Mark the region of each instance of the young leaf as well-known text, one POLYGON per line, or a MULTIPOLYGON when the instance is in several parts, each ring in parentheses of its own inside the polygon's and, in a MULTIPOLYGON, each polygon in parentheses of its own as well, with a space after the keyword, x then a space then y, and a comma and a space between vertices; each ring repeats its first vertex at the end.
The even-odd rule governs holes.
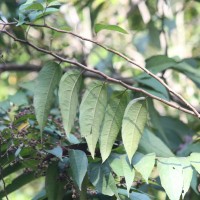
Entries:
POLYGON ((82 78, 82 74, 80 71, 76 70, 69 70, 71 71, 67 71, 62 77, 59 86, 59 93, 58 91, 59 99, 59 104, 60 106, 63 123, 64 128, 66 133, 69 134, 73 126, 76 115, 78 103, 78 96, 82 78))
POLYGON ((155 153, 151 153, 149 154, 148 154, 143 157, 138 162, 134 163, 131 164, 133 164, 135 169, 141 174, 147 183, 148 183, 148 179, 154 167, 155 163, 155 153))
POLYGON ((50 110, 53 100, 54 95, 54 91, 60 80, 61 75, 62 71, 60 67, 57 63, 53 62, 48 62, 41 70, 37 79, 36 82, 34 94, 34 106, 36 114, 36 117, 39 124, 41 133, 43 133, 42 132, 47 121, 50 110))
POLYGON ((158 158, 157 165, 158 171, 160 176, 161 182, 162 187, 164 188, 167 194, 171 200, 179 200, 182 192, 183 186, 183 180, 184 182, 183 175, 182 166, 180 162, 177 158, 173 157, 169 157, 171 158, 158 158))
POLYGON ((58 164, 57 162, 53 162, 53 163, 49 165, 46 173, 45 186, 48 199, 49 200, 62 200, 64 195, 64 183, 62 183, 59 179, 58 181, 59 175, 58 164))
POLYGON ((200 174, 200 153, 191 153, 191 155, 189 157, 190 162, 192 166, 196 169, 199 174, 200 174))
POLYGON ((191 181, 192 179, 193 174, 193 170, 188 159, 184 157, 180 157, 178 158, 182 166, 183 170, 183 184, 182 199, 184 199, 184 197, 187 191, 189 190, 191 181))
POLYGON ((109 162, 112 169, 118 176, 124 176, 125 178, 126 183, 127 187, 127 194, 129 197, 129 191, 131 187, 134 180, 135 175, 135 171, 129 163, 126 155, 123 155, 111 154, 111 157, 109 157, 108 162, 109 162))
POLYGON ((139 98, 131 101, 128 105, 125 111, 122 124, 122 138, 124 145, 126 151, 130 162, 131 162, 133 156, 138 147, 139 142, 142 134, 143 134, 145 124, 147 120, 147 116, 146 101, 145 102, 143 98, 139 98))
POLYGON ((107 103, 107 93, 105 84, 101 82, 96 82, 91 85, 85 93, 82 100, 80 107, 80 115, 79 119, 81 136, 86 138, 86 139, 90 153, 94 159, 95 149, 100 133, 100 128, 104 115, 107 103))
POLYGON ((83 151, 77 150, 70 150, 69 152, 70 164, 74 180, 75 180, 80 190, 81 190, 81 186, 84 178, 86 174, 88 165, 88 160, 86 155, 83 151))
POLYGON ((117 91, 112 94, 111 98, 107 107, 104 119, 102 126, 102 130, 100 136, 100 150, 103 162, 107 159, 110 154, 111 150, 119 131, 121 127, 123 115, 127 104, 128 99, 128 95, 127 92, 121 92, 117 91))
POLYGON ((112 25, 106 24, 98 23, 94 25, 95 33, 97 33, 102 30, 110 30, 119 32, 124 34, 128 34, 128 32, 122 28, 116 25, 112 25))

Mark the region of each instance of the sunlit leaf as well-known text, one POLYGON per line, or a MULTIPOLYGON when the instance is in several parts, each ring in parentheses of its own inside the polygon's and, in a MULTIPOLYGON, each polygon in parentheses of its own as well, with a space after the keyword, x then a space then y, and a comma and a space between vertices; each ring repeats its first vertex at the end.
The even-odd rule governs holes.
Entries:
POLYGON ((110 154, 113 145, 120 129, 121 128, 122 120, 126 106, 127 106, 128 99, 128 95, 127 92, 122 92, 118 91, 113 93, 109 101, 109 103, 106 110, 101 132, 100 137, 100 150, 103 162, 107 159, 110 154))
POLYGON ((200 153, 191 153, 191 155, 189 157, 190 162, 192 166, 196 169, 199 174, 200 174, 200 153))
POLYGON ((155 163, 155 153, 151 153, 149 154, 148 154, 141 158, 138 162, 134 163, 131 164, 133 164, 135 169, 139 172, 140 172, 140 173, 147 183, 148 183, 148 179, 154 167, 155 163))
POLYGON ((48 63, 44 65, 44 66, 40 72, 38 77, 36 81, 34 95, 34 106, 36 114, 36 117, 39 124, 41 133, 42 133, 43 130, 46 124, 54 96, 54 91, 60 80, 61 75, 62 71, 60 67, 57 63, 53 62, 48 62, 48 63))
POLYGON ((144 98, 139 98, 131 101, 128 105, 125 111, 122 124, 122 138, 124 145, 126 151, 130 162, 131 162, 132 157, 137 149, 138 147, 139 142, 144 130, 144 127, 147 120, 147 116, 146 101, 144 101, 144 98))
POLYGON ((171 158, 158 158, 157 162, 157 166, 159 174, 161 180, 161 184, 164 189, 171 200, 180 200, 180 198, 183 188, 183 184, 184 180, 182 166, 180 162, 177 158, 173 157, 169 157, 171 158))
POLYGON ((86 174, 88 165, 88 160, 86 155, 83 151, 77 150, 70 150, 69 152, 70 164, 74 180, 75 180, 80 190, 81 190, 81 186, 84 178, 86 174))
POLYGON ((81 136, 85 138, 87 142, 90 153, 94 159, 95 149, 100 133, 100 127, 103 120, 107 102, 107 95, 106 86, 104 83, 100 82, 96 82, 91 85, 85 93, 82 100, 80 107, 80 115, 79 119, 81 136))
POLYGON ((76 70, 69 70, 71 71, 67 71, 62 77, 59 86, 59 93, 58 91, 59 99, 59 106, 60 106, 63 123, 63 124, 66 134, 70 133, 73 126, 76 115, 78 104, 78 98, 80 86, 81 86, 82 74, 80 71, 76 70))
POLYGON ((102 30, 107 30, 116 31, 124 34, 128 34, 128 32, 119 26, 115 25, 111 25, 107 24, 98 23, 94 25, 95 33, 97 33, 102 30))

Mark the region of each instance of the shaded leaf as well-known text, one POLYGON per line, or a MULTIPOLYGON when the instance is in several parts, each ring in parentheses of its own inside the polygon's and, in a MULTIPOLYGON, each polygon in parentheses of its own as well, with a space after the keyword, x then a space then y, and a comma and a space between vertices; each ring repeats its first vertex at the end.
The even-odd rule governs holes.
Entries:
POLYGON ((86 155, 83 151, 77 150, 70 150, 69 152, 70 164, 73 176, 73 177, 79 188, 81 191, 81 186, 84 178, 86 174, 88 165, 88 160, 86 155))
POLYGON ((128 159, 126 155, 121 155, 112 153, 108 160, 112 169, 118 176, 122 176, 126 178, 125 179, 127 187, 127 194, 129 197, 129 191, 131 187, 134 180, 135 175, 135 171, 128 161, 128 159))
POLYGON ((123 115, 127 104, 128 98, 128 93, 126 92, 122 92, 116 91, 118 92, 114 92, 111 97, 108 105, 106 110, 104 120, 102 126, 102 130, 100 136, 100 150, 103 162, 107 159, 110 154, 111 150, 119 131, 121 127, 123 115))
POLYGON ((112 175, 111 170, 107 162, 106 162, 102 164, 100 163, 92 163, 89 165, 89 169, 88 172, 89 178, 91 182, 96 188, 97 191, 101 193, 110 196, 114 196, 112 195, 116 194, 114 195, 118 197, 118 193, 115 181, 112 175))
POLYGON ((79 119, 81 136, 85 138, 87 142, 89 150, 90 151, 93 158, 94 158, 95 149, 100 133, 100 127, 103 120, 104 115, 107 103, 107 93, 105 84, 101 82, 96 82, 92 84, 91 84, 87 91, 85 93, 82 100, 80 107, 80 115, 79 119))
POLYGON ((139 151, 140 151, 145 154, 148 153, 155 153, 157 157, 158 156, 167 157, 174 156, 174 155, 168 147, 154 134, 149 130, 147 129, 145 129, 142 137, 139 144, 139 151))
POLYGON ((62 71, 60 67, 57 63, 53 62, 48 62, 48 63, 44 65, 44 66, 40 72, 38 77, 36 81, 34 95, 34 106, 36 114, 36 117, 39 124, 41 133, 43 133, 42 132, 47 121, 48 116, 53 100, 54 95, 54 91, 59 82, 61 75, 62 71))
POLYGON ((155 163, 155 157, 156 159, 155 153, 149 153, 151 154, 144 155, 138 162, 134 163, 131 164, 133 164, 135 169, 141 174, 147 183, 148 183, 148 179, 154 167, 155 163))
POLYGON ((180 162, 177 158, 173 157, 169 157, 171 158, 158 158, 157 162, 157 166, 159 174, 161 180, 161 184, 164 189, 171 200, 179 200, 182 192, 183 186, 183 177, 182 166, 180 162))
POLYGON ((56 162, 52 162, 54 163, 49 164, 46 174, 45 183, 46 194, 48 198, 48 200, 62 200, 64 195, 64 183, 63 183, 57 178, 59 178, 59 174, 58 163, 56 162))
POLYGON ((126 108, 123 119, 122 126, 122 138, 124 145, 126 151, 130 162, 131 162, 132 157, 137 149, 141 136, 143 133, 145 124, 147 120, 147 116, 146 101, 144 101, 144 98, 137 98, 139 99, 134 99, 130 102, 126 108))
POLYGON ((59 99, 59 106, 60 106, 63 123, 63 124, 66 134, 70 133, 73 126, 76 115, 78 103, 78 97, 81 84, 82 77, 82 73, 80 71, 76 70, 69 70, 71 71, 67 71, 62 77, 59 86, 59 93, 58 91, 59 99))
POLYGON ((119 32, 124 34, 128 34, 128 32, 122 28, 116 25, 112 25, 106 24, 98 23, 94 25, 95 34, 96 33, 97 33, 102 30, 110 30, 119 32))
POLYGON ((56 147, 51 150, 47 150, 45 151, 57 157, 61 160, 62 160, 63 152, 62 148, 59 146, 56 147))

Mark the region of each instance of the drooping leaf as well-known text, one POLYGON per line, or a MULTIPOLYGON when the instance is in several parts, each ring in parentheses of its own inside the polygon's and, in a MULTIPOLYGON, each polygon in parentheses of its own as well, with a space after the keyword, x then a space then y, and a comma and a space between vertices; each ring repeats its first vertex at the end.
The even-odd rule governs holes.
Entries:
POLYGON ((139 142, 144 130, 144 127, 147 120, 147 116, 146 101, 144 101, 144 98, 139 98, 137 99, 133 99, 128 105, 125 111, 122 124, 122 138, 124 145, 126 151, 130 162, 131 162, 132 157, 137 149, 138 147, 139 142))
POLYGON ((191 155, 189 157, 190 162, 192 166, 196 169, 199 174, 200 174, 200 153, 191 153, 191 155))
POLYGON ((46 194, 48 198, 48 200, 62 200, 64 195, 64 183, 62 183, 59 179, 58 181, 59 176, 59 172, 58 163, 56 162, 52 162, 54 163, 49 164, 46 174, 45 184, 46 194))
POLYGON ((42 4, 40 3, 32 3, 28 5, 23 9, 26 10, 44 10, 44 8, 42 4))
POLYGON ((112 153, 108 160, 112 169, 118 176, 122 176, 125 177, 126 184, 127 188, 127 194, 129 197, 129 191, 131 187, 134 180, 135 172, 135 171, 128 161, 128 159, 126 155, 120 155, 112 153))
POLYGON ((40 72, 36 82, 34 94, 34 106, 36 114, 36 117, 39 124, 41 133, 43 133, 42 132, 47 121, 48 116, 53 101, 54 95, 54 91, 59 82, 61 75, 62 71, 60 67, 57 63, 53 62, 48 62, 48 63, 44 65, 44 66, 40 72))
POLYGON ((180 162, 177 158, 173 157, 169 157, 171 158, 158 158, 157 162, 157 166, 159 174, 161 180, 161 184, 164 189, 171 200, 179 200, 183 189, 183 182, 184 180, 183 175, 182 166, 180 162))
POLYGON ((45 151, 57 157, 62 161, 63 150, 62 149, 60 146, 58 146, 50 150, 47 150, 45 151))
POLYGON ((135 169, 141 174, 147 183, 148 183, 148 179, 154 167, 155 163, 155 153, 151 153, 149 154, 148 154, 141 158, 138 162, 134 163, 131 164, 133 164, 135 169))
POLYGON ((190 187, 191 179, 192 181, 193 172, 192 168, 190 164, 190 162, 187 158, 183 157, 179 157, 178 159, 180 162, 182 166, 183 170, 183 184, 182 199, 184 199, 185 194, 186 194, 190 187))
POLYGON ((148 153, 154 153, 155 151, 156 156, 167 157, 174 156, 174 155, 168 147, 154 134, 149 130, 147 129, 145 129, 142 137, 139 144, 139 151, 140 151, 145 154, 148 153))
POLYGON ((128 93, 126 92, 121 92, 117 91, 113 93, 111 97, 105 113, 104 119, 100 136, 100 150, 103 162, 107 159, 110 154, 113 145, 120 129, 121 128, 122 120, 127 103, 128 99, 128 93))
POLYGON ((80 71, 76 70, 69 70, 71 71, 67 71, 62 77, 59 86, 59 93, 58 91, 59 99, 59 106, 60 106, 63 123, 63 124, 66 134, 68 134, 70 133, 73 126, 76 115, 78 103, 78 96, 81 84, 82 77, 82 73, 80 71))
POLYGON ((128 32, 119 26, 115 25, 111 25, 107 24, 98 23, 94 25, 95 33, 97 33, 102 30, 107 30, 116 31, 124 34, 128 34, 128 32))
POLYGON ((103 119, 107 103, 107 95, 106 86, 104 83, 100 82, 96 82, 92 84, 91 84, 87 91, 85 93, 82 100, 80 107, 80 114, 79 119, 81 136, 85 138, 87 142, 90 153, 94 159, 95 149, 100 133, 100 129, 103 119))
POLYGON ((114 195, 118 197, 118 193, 115 181, 112 175, 111 170, 107 162, 106 162, 102 164, 100 163, 92 163, 89 165, 89 169, 88 172, 89 178, 91 182, 96 188, 96 190, 103 194, 110 196, 113 196, 114 195))
POLYGON ((84 178, 86 174, 88 165, 88 160, 86 155, 83 151, 77 150, 70 150, 69 152, 70 164, 73 176, 73 177, 79 188, 81 191, 81 186, 84 178))

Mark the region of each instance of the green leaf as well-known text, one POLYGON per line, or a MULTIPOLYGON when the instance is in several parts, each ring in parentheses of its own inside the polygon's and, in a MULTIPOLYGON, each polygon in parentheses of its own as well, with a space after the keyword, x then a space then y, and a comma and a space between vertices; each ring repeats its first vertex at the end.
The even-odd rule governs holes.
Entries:
POLYGON ((191 155, 189 157, 190 162, 192 166, 196 169, 199 174, 200 174, 200 153, 191 153, 191 155))
POLYGON ((139 144, 139 151, 140 151, 145 154, 148 153, 154 153, 155 151, 156 156, 169 157, 174 155, 168 147, 154 134, 149 130, 147 129, 145 129, 142 137, 139 144))
POLYGON ((182 199, 184 199, 184 197, 187 191, 189 190, 191 181, 192 181, 193 171, 192 166, 191 168, 190 162, 187 158, 183 157, 179 157, 178 159, 180 162, 182 166, 183 170, 183 184, 182 199))
POLYGON ((127 194, 129 197, 129 191, 131 187, 134 180, 135 175, 135 171, 132 167, 128 161, 127 157, 128 156, 124 155, 111 154, 111 155, 108 160, 113 171, 119 176, 124 176, 125 178, 126 183, 127 187, 127 194))
POLYGON ((89 169, 88 172, 89 178, 91 182, 96 188, 97 191, 105 195, 112 196, 114 195, 118 197, 118 193, 115 181, 112 175, 111 170, 107 162, 106 162, 102 164, 100 163, 92 163, 89 165, 89 169))
POLYGON ((50 164, 49 165, 46 173, 45 186, 48 199, 49 200, 62 200, 64 195, 64 183, 62 183, 59 179, 58 181, 59 175, 58 163, 56 162, 54 162, 50 164))
POLYGON ((59 146, 56 147, 51 150, 47 150, 45 151, 57 157, 62 161, 63 151, 61 147, 59 146))
POLYGON ((5 190, 4 192, 4 190, 1 190, 0 193, 0 199, 4 199, 3 198, 5 195, 5 191, 6 191, 7 195, 17 190, 28 183, 29 183, 35 179, 36 179, 35 174, 34 172, 30 172, 29 174, 23 174, 14 179, 11 183, 6 186, 5 190))
POLYGON ((48 62, 48 63, 44 65, 44 66, 40 72, 36 82, 34 94, 34 106, 36 114, 36 117, 40 127, 41 134, 43 130, 47 121, 51 106, 53 101, 54 95, 54 91, 59 82, 61 75, 62 71, 60 67, 57 63, 53 62, 48 62))
POLYGON ((184 177, 183 179, 183 173, 182 166, 180 162, 177 158, 173 157, 169 157, 171 158, 158 158, 157 162, 157 166, 159 174, 161 180, 161 184, 164 189, 171 200, 180 200, 181 193, 182 193, 184 177))
POLYGON ((33 3, 28 5, 23 9, 26 10, 44 10, 44 8, 42 4, 40 3, 33 3))
POLYGON ((111 150, 119 131, 121 127, 123 115, 128 101, 128 93, 126 92, 117 91, 113 93, 111 97, 108 105, 106 111, 104 119, 102 126, 102 130, 100 136, 100 150, 103 162, 107 159, 110 154, 111 150))
POLYGON ((147 116, 146 101, 145 102, 143 96, 142 98, 134 99, 129 103, 125 111, 122 124, 122 138, 124 145, 126 151, 130 162, 131 162, 133 156, 138 147, 139 142, 143 133, 145 124, 147 120, 147 116))
POLYGON ((98 23, 94 25, 95 33, 97 33, 102 30, 110 30, 119 32, 124 34, 128 34, 128 32, 122 28, 116 25, 111 25, 99 23, 98 23))
POLYGON ((86 155, 83 151, 77 150, 70 150, 69 152, 70 164, 72 172, 74 179, 78 186, 81 191, 81 186, 84 178, 86 174, 88 165, 88 160, 86 155))
POLYGON ((79 119, 81 136, 85 138, 87 142, 89 150, 90 151, 93 158, 94 158, 95 150, 96 146, 100 133, 100 127, 102 123, 107 103, 107 93, 106 86, 104 83, 100 82, 96 82, 92 84, 91 84, 87 91, 85 93, 82 100, 80 107, 80 115, 79 119))
POLYGON ((141 158, 138 162, 134 163, 131 164, 133 164, 135 169, 141 174, 147 183, 148 183, 148 179, 153 169, 155 164, 155 160, 156 156, 155 153, 151 153, 149 154, 148 154, 142 157, 142 160, 141 158))
POLYGON ((78 104, 78 97, 82 79, 82 74, 80 71, 76 70, 69 70, 71 71, 67 71, 62 77, 59 86, 59 93, 58 91, 59 99, 59 106, 60 106, 63 123, 64 128, 66 133, 68 134, 70 133, 73 126, 76 115, 78 104))

